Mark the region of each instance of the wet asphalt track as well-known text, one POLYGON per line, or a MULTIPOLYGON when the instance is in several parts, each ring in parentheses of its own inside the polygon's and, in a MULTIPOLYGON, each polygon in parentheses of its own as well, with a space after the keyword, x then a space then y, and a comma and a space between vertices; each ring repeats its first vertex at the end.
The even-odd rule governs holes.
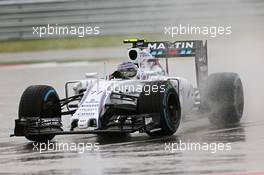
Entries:
MULTIPOLYGON (((226 71, 233 71, 239 73, 244 84, 245 102, 245 109, 243 118, 240 125, 232 126, 225 128, 213 128, 206 119, 195 115, 191 120, 182 123, 180 128, 174 136, 163 138, 151 139, 144 134, 133 134, 128 137, 114 138, 110 136, 105 138, 90 135, 56 136, 54 143, 100 143, 100 151, 87 151, 82 153, 67 151, 57 151, 40 153, 34 149, 32 143, 22 138, 8 138, 9 134, 13 133, 14 121, 17 116, 19 98, 25 88, 32 84, 48 84, 54 86, 58 91, 60 96, 64 97, 64 83, 68 80, 84 78, 84 73, 98 71, 102 74, 103 63, 70 63, 60 64, 52 63, 26 66, 20 65, 0 68, 0 120, 0 173, 7 174, 109 174, 230 174, 264 174, 263 164, 264 160, 264 138, 263 133, 264 127, 263 110, 264 84, 263 77, 263 58, 261 54, 263 47, 263 33, 253 36, 221 39, 209 41, 209 72, 226 71), (218 142, 231 144, 231 151, 219 151, 213 154, 208 151, 177 151, 173 152, 165 151, 165 143, 178 143, 185 142, 211 143, 218 142)), ((194 75, 191 59, 186 60, 174 61, 170 62, 170 69, 172 73, 190 78, 194 75)), ((112 71, 117 62, 107 63, 108 72, 112 71)), ((69 130, 69 117, 64 117, 65 124, 64 128, 69 130)))

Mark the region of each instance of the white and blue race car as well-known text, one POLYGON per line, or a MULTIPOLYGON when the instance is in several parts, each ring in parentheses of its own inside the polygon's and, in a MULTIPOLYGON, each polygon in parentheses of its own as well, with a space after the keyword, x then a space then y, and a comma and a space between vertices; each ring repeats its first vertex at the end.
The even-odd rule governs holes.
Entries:
POLYGON ((124 40, 124 43, 131 43, 132 47, 128 51, 128 61, 120 64, 115 72, 104 78, 99 78, 97 74, 93 73, 86 74, 86 79, 67 82, 65 85, 66 97, 61 100, 53 87, 45 85, 34 85, 27 88, 24 92, 20 101, 18 118, 15 122, 15 128, 13 136, 23 136, 32 141, 45 141, 53 139, 56 135, 81 134, 127 133, 140 132, 144 132, 151 136, 166 136, 174 134, 177 130, 180 124, 182 117, 196 110, 209 113, 209 121, 216 125, 231 124, 239 122, 242 116, 244 103, 242 83, 237 73, 214 73, 208 76, 207 43, 200 40, 168 42, 148 42, 144 40, 136 39, 124 40), (195 61, 197 88, 194 88, 190 81, 182 77, 177 77, 169 75, 168 66, 168 60, 174 57, 194 57, 195 61), (63 131, 61 115, 71 115, 71 126, 69 131, 63 131), (165 59, 166 63, 165 70, 160 63, 160 59, 165 59), (72 87, 73 96, 69 96, 70 87, 72 87))

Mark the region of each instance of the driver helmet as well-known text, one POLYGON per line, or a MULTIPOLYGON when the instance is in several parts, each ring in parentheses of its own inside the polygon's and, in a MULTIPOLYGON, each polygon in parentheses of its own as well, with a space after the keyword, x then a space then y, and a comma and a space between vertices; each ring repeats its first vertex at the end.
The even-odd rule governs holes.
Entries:
POLYGON ((134 63, 127 61, 125 62, 124 62, 118 65, 117 70, 118 71, 122 73, 125 77, 131 78, 137 75, 137 72, 138 68, 134 63))

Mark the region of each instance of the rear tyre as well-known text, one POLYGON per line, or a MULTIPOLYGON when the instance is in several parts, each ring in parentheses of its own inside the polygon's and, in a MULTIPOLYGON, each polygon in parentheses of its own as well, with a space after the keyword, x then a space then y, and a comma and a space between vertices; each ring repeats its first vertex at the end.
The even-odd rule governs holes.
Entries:
MULTIPOLYGON (((21 97, 19 107, 19 119, 26 118, 26 119, 41 118, 43 119, 48 118, 50 119, 55 118, 61 118, 61 108, 60 106, 58 94, 56 93, 55 89, 49 86, 43 85, 32 85, 34 86, 29 86, 24 92, 21 97)), ((32 141, 43 142, 48 140, 52 140, 55 136, 55 135, 24 135, 27 139, 32 141)), ((58 130, 63 130, 60 128, 55 128, 58 130)))
POLYGON ((244 105, 244 101, 243 88, 241 80, 238 74, 234 73, 225 72, 223 73, 214 73, 209 76, 203 93, 202 100, 204 105, 210 112, 209 120, 212 124, 217 125, 224 125, 238 123, 242 117, 244 105))
POLYGON ((181 110, 178 95, 173 87, 170 82, 159 81, 155 82, 148 83, 144 86, 139 98, 139 110, 141 114, 151 114, 153 122, 159 130, 153 131, 146 129, 146 133, 151 136, 166 136, 173 135, 177 130, 179 126, 181 118, 181 110), (144 90, 149 89, 146 91, 144 90))

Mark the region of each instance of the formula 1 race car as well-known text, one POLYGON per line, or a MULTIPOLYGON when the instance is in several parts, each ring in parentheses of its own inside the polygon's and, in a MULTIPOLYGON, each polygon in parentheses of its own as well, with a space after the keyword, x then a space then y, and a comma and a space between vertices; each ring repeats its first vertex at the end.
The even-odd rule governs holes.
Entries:
POLYGON ((117 70, 105 78, 101 79, 94 73, 87 73, 85 80, 70 81, 65 84, 66 98, 60 99, 54 88, 46 85, 34 85, 27 88, 24 92, 21 98, 19 108, 19 117, 15 122, 15 127, 13 136, 25 136, 28 140, 40 142, 53 139, 55 135, 78 134, 88 134, 123 133, 144 132, 151 136, 168 136, 174 134, 178 128, 181 121, 181 117, 196 110, 202 111, 206 111, 210 114, 209 121, 215 125, 231 124, 239 122, 242 116, 244 103, 242 83, 237 73, 214 73, 208 76, 207 43, 200 40, 168 42, 169 41, 149 42, 138 39, 130 39, 123 42, 132 44, 132 48, 128 49, 128 55, 129 61, 123 63, 119 65, 117 70), (195 61, 197 88, 194 88, 190 81, 182 77, 169 76, 168 65, 168 60, 174 57, 194 57, 195 61), (70 131, 63 131, 61 115, 71 115, 70 131), (160 63, 160 59, 164 59, 166 64, 165 70, 160 63))

